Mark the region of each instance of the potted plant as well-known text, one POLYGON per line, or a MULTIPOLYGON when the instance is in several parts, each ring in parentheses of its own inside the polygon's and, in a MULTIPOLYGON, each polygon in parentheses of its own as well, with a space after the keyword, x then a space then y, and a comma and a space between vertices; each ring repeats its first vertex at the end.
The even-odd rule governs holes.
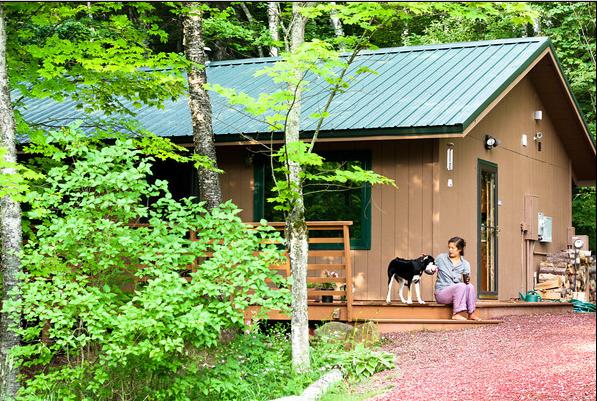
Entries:
MULTIPOLYGON (((316 288, 322 290, 337 290, 338 283, 334 282, 323 282, 317 284, 316 288)), ((335 278, 340 277, 338 273, 334 271, 329 271, 325 270, 327 271, 323 271, 323 277, 328 278, 335 278)), ((322 295, 321 298, 323 303, 333 303, 333 295, 322 295)))

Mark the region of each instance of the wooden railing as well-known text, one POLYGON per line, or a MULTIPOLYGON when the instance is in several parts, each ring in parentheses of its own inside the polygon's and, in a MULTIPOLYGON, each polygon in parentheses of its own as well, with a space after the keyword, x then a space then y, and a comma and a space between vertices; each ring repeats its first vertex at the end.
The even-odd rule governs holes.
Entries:
MULTIPOLYGON (((352 320, 353 288, 349 228, 353 221, 308 221, 307 226, 310 233, 318 231, 325 232, 326 237, 310 236, 309 240, 310 248, 316 248, 309 250, 309 260, 307 266, 307 279, 308 291, 309 304, 317 304, 327 296, 333 297, 333 304, 346 305, 348 322, 352 320), (335 285, 336 289, 321 289, 327 282, 335 285), (335 249, 321 249, 329 245, 335 249)), ((286 255, 287 259, 285 264, 270 267, 289 277, 291 273, 288 255, 286 255)), ((280 231, 284 230, 285 222, 271 222, 267 224, 280 231)))
MULTIPOLYGON (((309 232, 321 232, 337 234, 323 237, 313 236, 309 238, 310 248, 312 244, 317 249, 309 249, 309 261, 307 265, 307 281, 308 289, 307 293, 310 304, 320 304, 325 296, 333 296, 333 304, 346 305, 347 315, 347 320, 352 322, 353 289, 349 227, 354 223, 350 221, 308 221, 307 225, 309 232), (337 288, 329 289, 316 288, 327 283, 333 283, 337 288), (321 249, 329 245, 335 249, 321 249), (337 274, 329 274, 333 272, 337 274)), ((286 260, 284 264, 270 267, 288 277, 292 275, 288 256, 285 252, 286 260)), ((271 222, 267 224, 282 232, 285 226, 285 222, 271 222)), ((194 241, 198 238, 195 232, 190 232, 190 239, 194 241)), ((189 267, 189 271, 196 271, 198 264, 194 263, 189 267)), ((146 224, 139 223, 130 225, 136 227, 149 226, 146 224)), ((202 256, 208 258, 212 256, 212 252, 207 252, 202 256)), ((256 226, 260 223, 245 223, 251 226, 256 226)), ((190 276, 185 278, 190 281, 190 276)))

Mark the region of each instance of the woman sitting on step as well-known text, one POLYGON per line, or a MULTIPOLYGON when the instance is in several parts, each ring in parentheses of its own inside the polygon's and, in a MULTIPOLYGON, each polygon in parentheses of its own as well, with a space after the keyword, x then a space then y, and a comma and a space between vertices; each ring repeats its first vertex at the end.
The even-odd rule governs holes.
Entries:
POLYGON ((481 320, 476 312, 476 291, 474 286, 470 282, 470 272, 471 270, 469 262, 464 259, 464 254, 465 240, 459 237, 453 237, 448 242, 448 253, 442 253, 436 257, 435 264, 439 267, 435 288, 435 298, 439 304, 453 304, 453 312, 452 319, 457 320, 481 320))

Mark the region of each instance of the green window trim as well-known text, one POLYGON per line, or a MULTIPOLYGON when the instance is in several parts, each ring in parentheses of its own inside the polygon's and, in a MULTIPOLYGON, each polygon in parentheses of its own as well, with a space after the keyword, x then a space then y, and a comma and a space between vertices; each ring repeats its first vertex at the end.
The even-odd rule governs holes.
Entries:
MULTIPOLYGON (((358 250, 371 250, 371 185, 367 184, 361 187, 361 196, 362 200, 360 213, 361 235, 354 238, 351 229, 351 249, 358 250)), ((265 215, 266 200, 265 199, 265 173, 269 170, 266 166, 266 162, 262 159, 261 161, 256 158, 253 166, 254 174, 253 211, 254 221, 260 221, 265 215)), ((327 160, 333 161, 346 160, 357 160, 361 162, 364 169, 371 170, 371 151, 332 152, 323 152, 322 156, 327 160)), ((340 244, 318 244, 310 246, 311 249, 339 249, 343 246, 340 244)), ((348 220, 343 217, 336 220, 348 220)))

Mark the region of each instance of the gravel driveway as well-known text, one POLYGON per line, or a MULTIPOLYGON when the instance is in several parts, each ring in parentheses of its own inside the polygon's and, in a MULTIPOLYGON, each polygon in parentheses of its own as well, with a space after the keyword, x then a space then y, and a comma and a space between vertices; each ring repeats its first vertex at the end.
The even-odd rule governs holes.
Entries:
POLYGON ((383 348, 397 355, 400 374, 385 371, 372 379, 374 383, 394 386, 389 393, 369 400, 382 401, 442 401, 447 400, 462 401, 555 400, 596 400, 596 323, 595 314, 571 313, 566 314, 518 316, 504 317, 504 323, 473 329, 439 332, 398 333, 387 335, 389 341, 383 348))

